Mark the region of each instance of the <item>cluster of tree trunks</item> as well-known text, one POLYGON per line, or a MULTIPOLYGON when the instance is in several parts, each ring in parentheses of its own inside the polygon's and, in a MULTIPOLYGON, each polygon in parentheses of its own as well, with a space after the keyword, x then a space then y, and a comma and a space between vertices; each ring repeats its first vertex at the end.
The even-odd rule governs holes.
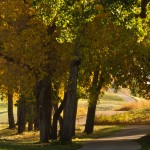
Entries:
POLYGON ((88 134, 92 133, 93 132, 94 124, 95 115, 97 102, 99 97, 100 91, 103 85, 104 81, 104 79, 102 73, 100 74, 99 68, 98 70, 94 71, 94 73, 92 85, 90 91, 89 99, 89 103, 88 107, 87 116, 85 128, 84 132, 88 134))
MULTIPOLYGON (((55 105, 55 112, 53 118, 53 122, 51 122, 52 114, 52 99, 51 95, 52 91, 52 87, 51 78, 49 74, 42 79, 42 80, 37 82, 35 95, 37 100, 36 102, 36 106, 34 109, 31 105, 29 113, 32 114, 34 110, 38 114, 34 117, 32 116, 30 120, 28 117, 28 131, 33 130, 33 123, 35 130, 40 130, 40 143, 48 143, 50 139, 55 140, 57 139, 57 123, 59 119, 60 125, 60 140, 65 143, 68 142, 72 142, 72 138, 75 134, 76 115, 77 111, 77 103, 78 103, 76 94, 77 90, 77 83, 80 61, 78 55, 79 43, 80 39, 77 39, 77 43, 75 43, 74 54, 73 52, 74 58, 70 65, 70 75, 66 92, 63 100, 59 107, 55 105), (63 120, 60 115, 63 110, 64 112, 63 120)), ((85 129, 85 133, 89 134, 93 132, 95 112, 98 98, 102 87, 104 82, 103 74, 98 69, 94 71, 93 81, 91 87, 89 99, 89 103, 86 122, 85 129)), ((27 112, 26 107, 27 109, 26 97, 22 94, 18 102, 18 107, 17 111, 18 117, 17 123, 18 125, 18 133, 21 133, 25 131, 27 118, 27 112)), ((13 113, 13 93, 8 90, 8 116, 9 128, 15 128, 15 123, 13 113)), ((146 18, 146 7, 149 1, 150 0, 141 0, 141 9, 140 18, 146 18)), ((10 62, 20 63, 9 57, 1 53, 0 54, 2 57, 10 62)), ((48 30, 49 34, 53 34, 56 27, 54 23, 48 30)), ((31 69, 30 67, 27 68, 31 69)))

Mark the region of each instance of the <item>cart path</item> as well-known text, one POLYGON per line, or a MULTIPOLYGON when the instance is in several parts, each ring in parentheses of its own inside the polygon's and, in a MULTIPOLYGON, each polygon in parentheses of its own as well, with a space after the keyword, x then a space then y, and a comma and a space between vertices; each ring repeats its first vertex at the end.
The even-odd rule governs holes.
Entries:
POLYGON ((142 146, 133 140, 138 139, 140 138, 148 133, 150 133, 150 125, 129 125, 131 126, 126 126, 123 130, 116 133, 111 136, 104 138, 96 139, 83 143, 84 146, 78 150, 140 150, 141 147, 142 146))

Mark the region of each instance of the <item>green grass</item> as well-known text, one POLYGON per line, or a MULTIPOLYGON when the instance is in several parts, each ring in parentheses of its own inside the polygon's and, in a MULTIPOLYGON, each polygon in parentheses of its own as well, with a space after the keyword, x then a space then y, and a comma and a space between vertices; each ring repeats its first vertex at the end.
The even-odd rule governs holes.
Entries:
POLYGON ((75 150, 83 146, 82 145, 82 144, 78 142, 85 141, 87 141, 91 139, 95 139, 108 136, 113 133, 121 130, 124 127, 118 126, 95 126, 94 129, 94 133, 88 135, 84 133, 83 134, 84 126, 78 126, 76 131, 76 135, 73 139, 73 144, 62 145, 60 142, 51 142, 48 144, 37 144, 39 140, 39 132, 25 132, 22 134, 17 134, 17 130, 16 129, 12 130, 7 128, 7 124, 0 124, 0 150, 26 150, 26 149, 30 150, 34 149, 39 150, 45 150, 49 149, 54 150, 75 150))
POLYGON ((142 147, 141 150, 150 150, 150 135, 146 135, 148 136, 145 136, 137 140, 137 142, 139 142, 140 143, 142 147))
POLYGON ((97 111, 111 110, 115 109, 115 108, 120 106, 125 103, 123 99, 116 95, 112 93, 107 93, 102 96, 104 97, 101 97, 98 103, 97 107, 97 111))
POLYGON ((27 144, 13 143, 13 141, 0 141, 0 150, 75 150, 81 147, 82 147, 82 145, 78 143, 75 143, 66 145, 62 145, 48 144, 27 144))
MULTIPOLYGON (((0 123, 7 123, 8 121, 8 116, 7 109, 8 103, 5 101, 0 101, 0 123)), ((15 106, 14 107, 14 117, 16 121, 17 111, 17 110, 15 106)))
POLYGON ((79 126, 78 129, 76 136, 74 138, 75 141, 85 141, 87 140, 96 139, 108 136, 123 129, 123 126, 113 125, 107 125, 102 126, 94 126, 94 131, 92 134, 88 134, 82 132, 84 131, 84 126, 79 126))
POLYGON ((0 101, 0 112, 6 111, 7 109, 7 102, 3 101, 0 101))
POLYGON ((8 129, 6 124, 0 124, 0 150, 27 150, 25 149, 32 150, 34 149, 39 150, 45 150, 49 149, 54 150, 75 150, 83 146, 82 145, 82 144, 78 142, 85 141, 87 141, 91 139, 95 139, 108 136, 113 133, 121 130, 124 127, 118 126, 95 126, 93 134, 88 135, 84 133, 83 132, 84 126, 78 126, 76 132, 77 130, 77 133, 73 140, 73 144, 62 145, 60 142, 52 142, 48 144, 38 144, 39 132, 26 132, 22 134, 16 134, 17 132, 16 130, 12 130, 8 129))
MULTIPOLYGON (((125 103, 123 99, 116 95, 112 93, 105 93, 99 100, 97 106, 97 111, 111 110, 115 110, 114 109, 121 106, 125 103)), ((87 112, 88 103, 88 99, 80 99, 78 103, 78 115, 85 115, 87 112)))
POLYGON ((123 113, 112 115, 104 115, 96 116, 95 120, 95 124, 98 125, 113 125, 117 124, 118 125, 131 125, 146 124, 150 124, 150 109, 148 108, 144 108, 146 109, 138 109, 130 111, 123 113))
POLYGON ((75 142, 72 143, 74 144, 69 144, 63 145, 59 142, 51 142, 48 144, 40 144, 38 143, 39 137, 39 132, 25 132, 22 134, 17 134, 17 130, 16 129, 12 130, 7 128, 7 124, 0 124, 0 150, 33 150, 49 150, 47 149, 54 150, 75 150, 83 146, 82 145, 82 144, 75 142))

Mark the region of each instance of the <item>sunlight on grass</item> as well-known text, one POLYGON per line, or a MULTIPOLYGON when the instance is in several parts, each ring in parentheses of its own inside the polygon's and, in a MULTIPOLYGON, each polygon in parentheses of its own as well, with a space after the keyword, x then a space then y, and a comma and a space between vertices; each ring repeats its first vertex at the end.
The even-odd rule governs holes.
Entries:
POLYGON ((94 128, 94 132, 91 134, 89 134, 83 133, 84 129, 84 126, 78 126, 77 128, 77 132, 75 138, 74 136, 74 141, 87 141, 93 139, 95 139, 108 136, 115 132, 119 131, 123 129, 123 126, 119 126, 115 125, 115 126, 113 125, 109 126, 103 125, 105 126, 95 126, 94 128))
POLYGON ((130 111, 123 113, 111 115, 104 115, 96 116, 95 120, 95 124, 98 125, 116 125, 114 124, 121 125, 131 125, 150 124, 150 109, 148 108, 144 108, 142 109, 138 109, 130 111))
POLYGON ((116 110, 123 111, 127 111, 137 109, 150 108, 150 101, 142 99, 138 99, 138 101, 132 102, 128 102, 124 103, 121 107, 116 109, 116 110))
MULTIPOLYGON (((104 96, 100 98, 97 105, 97 111, 110 110, 114 110, 116 107, 120 107, 125 103, 123 99, 116 95, 112 93, 107 93, 103 95, 104 96)), ((88 103, 88 99, 80 99, 78 103, 78 106, 77 117, 81 115, 86 115, 87 111, 88 103)))
POLYGON ((7 109, 7 107, 8 103, 4 101, 0 101, 0 112, 6 111, 7 109))
POLYGON ((17 134, 17 130, 11 130, 6 127, 9 125, 5 124, 0 124, 0 150, 34 150, 49 150, 47 149, 54 150, 75 150, 81 147, 82 145, 78 143, 69 144, 65 145, 60 144, 62 143, 58 143, 40 144, 36 144, 39 140, 39 132, 25 132, 22 134, 17 134))

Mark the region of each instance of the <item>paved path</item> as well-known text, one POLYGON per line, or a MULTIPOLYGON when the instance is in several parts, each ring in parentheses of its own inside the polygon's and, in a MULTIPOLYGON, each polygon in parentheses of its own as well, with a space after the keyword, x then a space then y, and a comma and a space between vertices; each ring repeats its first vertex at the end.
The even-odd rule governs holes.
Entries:
POLYGON ((135 125, 133 126, 126 126, 126 128, 125 129, 121 131, 116 133, 113 135, 109 137, 98 139, 92 140, 82 144, 84 144, 84 146, 78 150, 139 150, 141 147, 138 143, 133 140, 138 139, 148 133, 150 133, 150 125, 135 125))

